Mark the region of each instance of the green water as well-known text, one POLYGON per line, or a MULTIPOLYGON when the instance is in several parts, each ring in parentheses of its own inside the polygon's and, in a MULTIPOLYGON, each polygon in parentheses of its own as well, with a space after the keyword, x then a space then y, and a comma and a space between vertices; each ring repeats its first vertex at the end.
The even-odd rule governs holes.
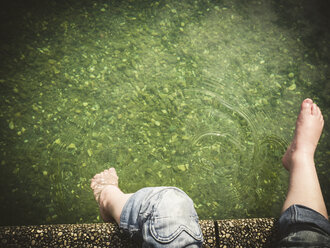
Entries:
POLYGON ((200 219, 215 219, 278 216, 286 193, 288 176, 281 164, 281 157, 293 136, 294 126, 300 103, 306 97, 312 97, 322 109, 325 121, 325 127, 316 156, 317 168, 327 207, 330 208, 329 176, 329 110, 330 91, 329 80, 329 33, 325 32, 327 24, 322 13, 322 1, 317 1, 312 7, 305 1, 184 1, 68 1, 64 2, 44 1, 16 1, 2 9, 0 80, 1 97, 0 186, 0 225, 100 222, 98 209, 89 186, 92 175, 110 167, 117 168, 121 187, 124 192, 133 192, 143 187, 167 185, 181 187, 194 201, 200 219))

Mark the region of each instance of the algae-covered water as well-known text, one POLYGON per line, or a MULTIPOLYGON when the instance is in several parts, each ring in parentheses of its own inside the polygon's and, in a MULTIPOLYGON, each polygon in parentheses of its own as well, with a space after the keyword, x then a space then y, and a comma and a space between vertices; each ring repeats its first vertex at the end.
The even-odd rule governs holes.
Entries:
POLYGON ((288 176, 281 164, 281 158, 292 137, 300 102, 307 97, 313 98, 323 111, 325 127, 316 156, 317 168, 327 207, 330 208, 329 178, 330 174, 329 131, 330 94, 329 77, 329 38, 327 12, 322 1, 231 1, 192 0, 170 1, 15 1, 1 8, 1 38, 0 87, 1 91, 0 190, 0 225, 100 222, 97 205, 89 186, 91 176, 105 169, 115 167, 118 173, 121 187, 124 192, 134 192, 142 187, 167 185, 181 187, 194 201, 200 219, 216 219, 278 216, 286 193, 288 176))

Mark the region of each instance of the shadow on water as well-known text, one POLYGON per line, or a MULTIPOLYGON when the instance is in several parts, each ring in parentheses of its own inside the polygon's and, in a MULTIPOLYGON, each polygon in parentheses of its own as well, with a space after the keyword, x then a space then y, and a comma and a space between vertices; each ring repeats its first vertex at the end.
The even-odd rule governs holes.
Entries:
POLYGON ((330 180, 329 176, 330 170, 329 164, 330 158, 330 84, 330 51, 329 47, 330 39, 330 5, 329 1, 322 0, 312 1, 302 1, 278 1, 272 6, 281 17, 278 25, 299 31, 299 37, 307 49, 305 59, 308 63, 317 67, 318 72, 309 74, 305 67, 298 68, 302 71, 302 77, 310 78, 313 81, 309 88, 311 93, 311 97, 316 100, 322 111, 325 121, 324 131, 320 141, 318 149, 316 153, 316 162, 318 173, 328 212, 330 208, 330 180))
POLYGON ((296 64, 294 70, 298 80, 304 84, 305 92, 304 97, 312 98, 321 108, 325 121, 325 125, 316 154, 316 161, 318 174, 328 210, 330 207, 330 182, 329 175, 330 171, 329 166, 330 156, 329 152, 330 148, 330 125, 329 121, 330 111, 330 51, 329 47, 330 37, 330 6, 329 1, 324 0, 310 1, 300 1, 290 0, 288 1, 246 1, 240 5, 239 11, 247 20, 270 10, 277 15, 268 15, 273 23, 280 28, 288 30, 292 32, 291 36, 303 45, 297 52, 302 53, 303 58, 296 60, 296 64))
MULTIPOLYGON (((330 85, 329 81, 330 75, 330 51, 329 46, 330 34, 330 5, 329 1, 321 0, 315 1, 278 1, 274 3, 273 7, 280 17, 277 23, 280 26, 299 31, 299 37, 308 50, 308 51, 305 55, 305 59, 313 65, 319 65, 319 67, 324 76, 311 85, 311 90, 315 96, 320 99, 319 104, 323 107, 330 108, 330 85)), ((329 130, 330 125, 326 122, 326 129, 329 130)))

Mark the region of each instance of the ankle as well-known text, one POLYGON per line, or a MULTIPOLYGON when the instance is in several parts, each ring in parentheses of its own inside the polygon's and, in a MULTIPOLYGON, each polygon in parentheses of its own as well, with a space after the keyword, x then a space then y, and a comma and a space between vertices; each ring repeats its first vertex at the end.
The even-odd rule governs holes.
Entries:
POLYGON ((314 159, 314 153, 312 153, 301 151, 295 151, 291 154, 290 159, 290 168, 298 166, 315 166, 314 159))

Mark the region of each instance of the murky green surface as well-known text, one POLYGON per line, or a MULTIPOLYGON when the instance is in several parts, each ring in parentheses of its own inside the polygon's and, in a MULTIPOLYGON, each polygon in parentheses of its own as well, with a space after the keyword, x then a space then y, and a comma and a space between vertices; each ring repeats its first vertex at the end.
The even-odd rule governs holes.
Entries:
POLYGON ((110 167, 116 167, 120 180, 120 186, 124 192, 134 192, 142 187, 166 185, 181 187, 194 201, 200 219, 214 219, 278 216, 286 193, 288 175, 281 165, 281 157, 293 135, 294 125, 300 102, 306 97, 312 97, 322 108, 326 125, 316 156, 319 176, 328 208, 330 207, 329 182, 329 110, 329 37, 322 28, 322 16, 301 3, 274 1, 185 1, 127 1, 120 3, 113 1, 91 1, 61 4, 32 2, 28 5, 17 2, 7 9, 1 25, 1 32, 7 34, 1 42, 1 112, 0 219, 2 225, 27 224, 99 222, 98 210, 89 186, 90 178, 95 174, 110 167))

